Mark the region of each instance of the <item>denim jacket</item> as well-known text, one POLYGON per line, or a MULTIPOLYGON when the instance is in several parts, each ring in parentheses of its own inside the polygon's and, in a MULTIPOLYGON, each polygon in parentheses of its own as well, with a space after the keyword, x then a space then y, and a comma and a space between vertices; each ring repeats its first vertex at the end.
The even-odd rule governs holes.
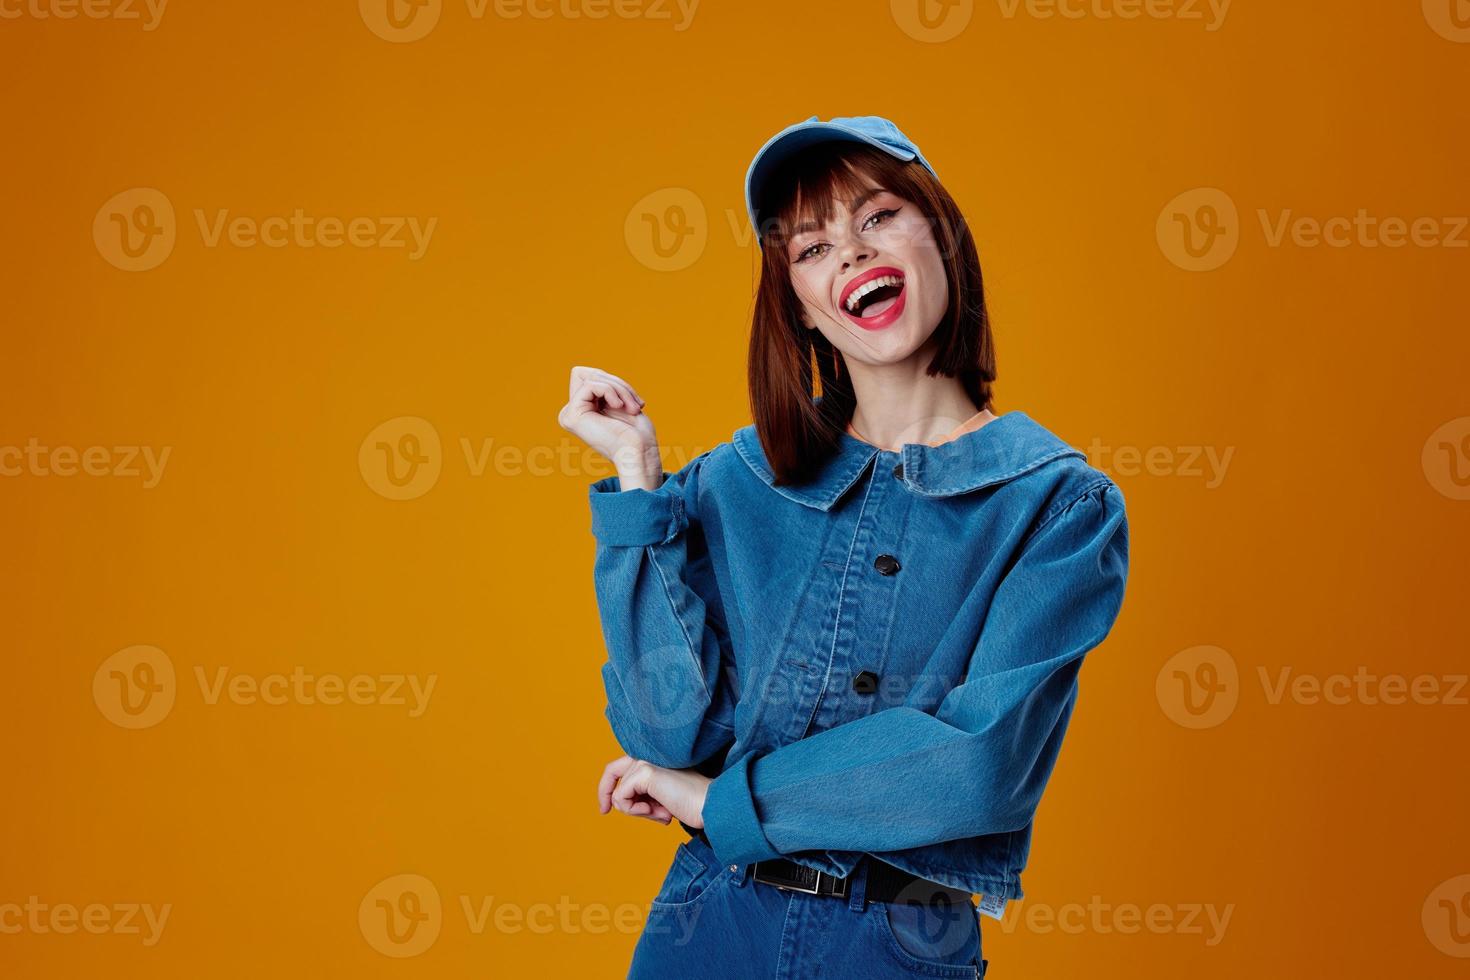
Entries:
POLYGON ((1036 809, 1075 705, 1081 661, 1107 635, 1120 610, 1128 566, 1128 530, 1122 491, 1081 454, 1022 412, 1012 411, 947 443, 883 449, 847 433, 816 477, 798 486, 776 486, 753 424, 693 460, 654 490, 622 490, 616 475, 589 486, 595 587, 608 658, 602 669, 611 731, 627 754, 667 768, 695 768, 713 778, 702 813, 707 837, 722 864, 746 864, 777 856, 835 875, 849 875, 864 852, 924 878, 1000 899, 1019 898, 1036 809))

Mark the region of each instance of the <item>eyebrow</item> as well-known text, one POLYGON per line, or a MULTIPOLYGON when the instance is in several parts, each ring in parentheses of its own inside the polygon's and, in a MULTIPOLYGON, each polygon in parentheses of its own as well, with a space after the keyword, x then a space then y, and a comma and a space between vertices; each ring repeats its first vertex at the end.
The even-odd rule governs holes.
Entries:
MULTIPOLYGON (((878 187, 870 189, 856 197, 850 206, 850 213, 854 213, 873 197, 884 192, 887 188, 878 187)), ((792 238, 818 229, 820 226, 814 221, 809 220, 796 227, 791 233, 792 238)))

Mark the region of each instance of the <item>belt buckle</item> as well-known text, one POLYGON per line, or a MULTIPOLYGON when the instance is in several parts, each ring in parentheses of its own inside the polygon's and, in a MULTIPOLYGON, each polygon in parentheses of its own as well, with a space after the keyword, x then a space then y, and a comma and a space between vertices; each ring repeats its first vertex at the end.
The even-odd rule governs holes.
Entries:
POLYGON ((763 877, 759 870, 754 874, 755 879, 781 889, 816 895, 824 895, 840 897, 847 897, 848 884, 847 879, 831 875, 816 869, 808 869, 813 871, 816 876, 814 884, 809 887, 794 883, 774 880, 769 877, 763 877), (821 888, 823 877, 840 883, 840 891, 822 892, 821 888))
MULTIPOLYGON (((825 877, 829 878, 840 884, 840 891, 833 891, 828 893, 829 895, 843 898, 847 897, 848 893, 849 882, 847 878, 840 878, 826 873, 825 877)), ((818 870, 818 887, 820 887, 821 879, 825 874, 818 870)))

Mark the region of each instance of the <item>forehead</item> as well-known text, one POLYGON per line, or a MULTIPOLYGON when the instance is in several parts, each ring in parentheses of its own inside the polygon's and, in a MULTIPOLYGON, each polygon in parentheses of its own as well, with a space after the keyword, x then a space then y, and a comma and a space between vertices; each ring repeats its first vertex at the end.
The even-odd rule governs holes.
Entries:
POLYGON ((880 183, 863 175, 848 174, 845 178, 810 187, 800 187, 781 216, 783 224, 793 236, 816 230, 834 220, 841 221, 870 201, 891 192, 880 183))

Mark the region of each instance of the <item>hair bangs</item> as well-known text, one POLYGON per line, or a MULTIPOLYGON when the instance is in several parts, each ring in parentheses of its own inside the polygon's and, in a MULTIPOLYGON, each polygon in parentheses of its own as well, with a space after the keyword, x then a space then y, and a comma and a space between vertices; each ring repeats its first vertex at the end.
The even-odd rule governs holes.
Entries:
POLYGON ((894 186, 897 168, 884 163, 899 163, 885 152, 859 145, 829 142, 813 146, 794 154, 767 182, 762 215, 768 228, 764 239, 778 249, 809 226, 821 227, 831 220, 840 201, 850 200, 874 186, 898 192, 894 186))

